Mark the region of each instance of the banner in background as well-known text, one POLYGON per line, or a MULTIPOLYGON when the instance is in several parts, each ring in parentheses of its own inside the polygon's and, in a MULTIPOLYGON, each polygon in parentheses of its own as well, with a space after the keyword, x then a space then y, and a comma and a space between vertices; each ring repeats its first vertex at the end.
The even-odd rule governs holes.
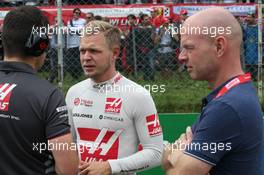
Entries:
POLYGON ((246 16, 248 12, 252 13, 256 13, 256 5, 252 4, 253 5, 234 5, 220 4, 218 5, 187 5, 177 6, 173 6, 173 14, 179 14, 180 10, 185 9, 188 11, 188 16, 190 16, 195 13, 202 10, 212 7, 219 6, 221 6, 230 11, 233 15, 238 16, 246 16))
MULTIPOLYGON (((92 5, 94 6, 89 5, 67 6, 62 6, 62 14, 63 20, 65 24, 72 18, 72 13, 73 9, 77 7, 81 9, 82 13, 82 16, 84 19, 87 12, 91 12, 95 15, 99 15, 103 17, 108 17, 111 24, 118 26, 122 28, 122 27, 127 25, 127 21, 126 16, 130 14, 133 14, 138 17, 140 13, 147 13, 149 16, 152 10, 156 10, 165 17, 171 17, 175 19, 178 15, 181 9, 187 9, 190 16, 191 15, 198 11, 214 6, 222 6, 228 10, 235 15, 241 16, 245 16, 249 12, 255 13, 257 8, 256 9, 257 4, 250 4, 252 5, 246 4, 219 4, 215 5, 209 4, 195 4, 191 5, 179 4, 176 6, 172 4, 165 4, 161 5, 151 4, 137 4, 133 5, 92 5)), ((39 8, 44 11, 50 22, 53 23, 53 19, 57 14, 57 6, 44 6, 39 8)), ((12 8, 0 8, 0 24, 2 24, 3 19, 8 12, 12 8)), ((137 18, 137 22, 139 21, 137 18)))
MULTIPOLYGON (((153 10, 158 10, 163 16, 168 17, 171 15, 171 6, 167 5, 161 5, 143 4, 139 5, 137 4, 135 5, 126 5, 122 6, 118 5, 95 5, 91 6, 87 5, 71 6, 63 6, 62 11, 62 15, 64 23, 68 21, 72 18, 73 12, 72 14, 73 9, 77 7, 81 9, 82 13, 81 17, 85 18, 85 13, 90 12, 94 13, 94 15, 99 15, 103 17, 108 17, 110 21, 111 24, 122 27, 123 26, 127 25, 127 18, 126 20, 127 15, 132 14, 134 14, 137 18, 141 12, 150 15, 152 9, 153 10)), ((57 15, 57 7, 53 6, 51 7, 44 6, 46 7, 38 7, 42 10, 43 10, 51 23, 53 22, 53 18, 57 15)), ((1 24, 4 17, 10 9, 0 8, 0 22, 1 24)))

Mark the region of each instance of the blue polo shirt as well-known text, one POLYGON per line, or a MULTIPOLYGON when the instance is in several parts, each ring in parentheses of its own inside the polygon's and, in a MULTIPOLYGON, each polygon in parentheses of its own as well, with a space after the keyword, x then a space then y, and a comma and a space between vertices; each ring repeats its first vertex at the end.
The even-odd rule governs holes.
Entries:
POLYGON ((192 142, 185 151, 185 154, 203 161, 213 166, 210 172, 210 175, 262 175, 262 163, 261 163, 263 131, 262 113, 261 108, 257 94, 252 82, 242 83, 232 88, 223 95, 218 98, 214 98, 218 93, 232 78, 210 93, 207 97, 203 99, 203 103, 201 115, 192 127, 192 130, 194 134, 192 142))

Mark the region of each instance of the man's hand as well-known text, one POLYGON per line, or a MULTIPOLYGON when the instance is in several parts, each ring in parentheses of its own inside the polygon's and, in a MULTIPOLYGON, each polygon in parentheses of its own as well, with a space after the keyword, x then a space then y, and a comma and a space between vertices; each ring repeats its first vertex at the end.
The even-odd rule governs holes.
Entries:
POLYGON ((172 168, 172 166, 168 159, 168 158, 172 152, 172 144, 167 144, 164 149, 162 157, 162 166, 165 171, 167 171, 167 170, 172 168))
POLYGON ((84 170, 89 166, 89 162, 86 162, 81 160, 79 163, 79 168, 80 172, 84 170))
POLYGON ((173 143, 172 152, 169 156, 168 154, 168 160, 171 164, 172 165, 174 166, 176 163, 178 157, 187 147, 191 142, 193 137, 193 133, 192 132, 191 127, 187 127, 186 129, 186 133, 183 133, 178 140, 176 140, 174 144, 173 143))
POLYGON ((184 151, 188 148, 187 146, 191 144, 193 138, 193 134, 190 127, 187 127, 186 132, 180 136, 180 138, 175 142, 173 146, 172 153, 168 156, 168 160, 171 165, 171 168, 166 170, 166 175, 207 175, 212 167, 213 166, 203 161, 188 155, 184 154, 184 151))
POLYGON ((193 136, 192 132, 191 127, 187 127, 186 129, 186 133, 183 133, 180 137, 176 142, 182 143, 180 144, 184 146, 185 144, 185 147, 189 144, 191 143, 193 136))
POLYGON ((173 144, 169 144, 167 145, 166 146, 163 153, 162 161, 162 165, 165 171, 169 171, 173 166, 177 160, 177 158, 178 156, 175 155, 179 155, 184 149, 185 151, 186 146, 191 143, 193 135, 190 127, 187 127, 186 129, 186 133, 182 134, 173 144))
POLYGON ((91 162, 82 162, 84 161, 80 162, 79 167, 80 171, 80 175, 110 175, 111 173, 111 168, 108 162, 109 161, 91 162))

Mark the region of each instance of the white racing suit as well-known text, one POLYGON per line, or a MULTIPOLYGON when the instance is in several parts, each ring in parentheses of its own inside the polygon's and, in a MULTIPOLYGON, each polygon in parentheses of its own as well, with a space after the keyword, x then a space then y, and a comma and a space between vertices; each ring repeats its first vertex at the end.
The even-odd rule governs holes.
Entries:
POLYGON ((66 96, 66 102, 68 107, 70 122, 76 136, 76 141, 78 146, 79 158, 84 161, 91 161, 108 160, 113 174, 134 174, 139 171, 160 165, 161 161, 163 146, 163 136, 162 131, 154 102, 149 92, 141 86, 117 73, 115 77, 105 82, 97 84, 93 80, 89 79, 83 81, 71 87, 66 96), (138 151, 138 144, 140 143, 144 150, 138 151))

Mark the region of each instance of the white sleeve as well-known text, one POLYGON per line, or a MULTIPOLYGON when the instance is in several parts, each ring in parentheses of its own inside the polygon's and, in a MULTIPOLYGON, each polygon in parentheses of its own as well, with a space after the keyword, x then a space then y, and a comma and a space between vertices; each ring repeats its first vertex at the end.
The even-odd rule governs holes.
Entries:
POLYGON ((162 153, 161 152, 157 150, 153 150, 148 148, 143 148, 145 149, 132 155, 128 157, 120 159, 112 160, 108 160, 109 163, 111 168, 112 174, 114 174, 125 173, 123 174, 141 171, 150 168, 160 165, 162 153))
POLYGON ((66 95, 66 103, 68 110, 68 115, 69 123, 71 127, 71 131, 73 139, 73 140, 76 144, 77 140, 77 136, 75 130, 73 119, 72 111, 73 105, 73 101, 72 97, 73 99, 72 95, 73 97, 71 90, 70 88, 66 95))
POLYGON ((129 173, 136 172, 148 169, 148 168, 152 168, 161 164, 162 153, 163 147, 163 136, 156 109, 155 105, 151 96, 148 92, 143 95, 142 94, 136 95, 136 99, 130 100, 129 106, 132 111, 132 113, 137 133, 141 144, 142 144, 143 150, 136 153, 128 157, 123 158, 114 160, 108 160, 112 170, 112 174, 121 173, 129 173))

